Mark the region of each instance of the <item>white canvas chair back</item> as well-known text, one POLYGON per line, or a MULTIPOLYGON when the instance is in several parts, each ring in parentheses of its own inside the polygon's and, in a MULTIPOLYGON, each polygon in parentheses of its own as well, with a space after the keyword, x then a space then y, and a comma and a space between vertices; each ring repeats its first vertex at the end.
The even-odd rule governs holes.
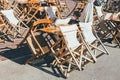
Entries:
POLYGON ((90 44, 94 41, 95 41, 96 37, 94 35, 92 31, 92 22, 85 23, 83 22, 79 22, 79 25, 82 31, 85 41, 90 44))
POLYGON ((13 10, 11 9, 9 10, 3 10, 1 11, 3 15, 5 15, 7 17, 10 22, 11 23, 15 25, 17 25, 19 21, 17 20, 13 13, 13 10))
POLYGON ((48 18, 57 18, 56 14, 57 10, 57 7, 55 6, 51 6, 49 7, 45 7, 45 9, 48 15, 48 18))
POLYGON ((88 22, 93 21, 93 4, 94 0, 88 0, 88 2, 85 7, 82 13, 81 14, 80 18, 80 22, 88 22))
POLYGON ((55 19, 57 20, 53 23, 58 26, 60 25, 67 24, 70 22, 71 18, 67 18, 63 19, 55 19))
POLYGON ((97 14, 98 17, 102 17, 103 15, 102 10, 102 6, 95 6, 97 14))
POLYGON ((66 26, 60 26, 60 29, 62 33, 63 34, 65 39, 67 43, 67 46, 73 50, 77 48, 79 45, 80 47, 80 44, 78 40, 77 39, 77 32, 78 28, 76 24, 72 25, 66 26))

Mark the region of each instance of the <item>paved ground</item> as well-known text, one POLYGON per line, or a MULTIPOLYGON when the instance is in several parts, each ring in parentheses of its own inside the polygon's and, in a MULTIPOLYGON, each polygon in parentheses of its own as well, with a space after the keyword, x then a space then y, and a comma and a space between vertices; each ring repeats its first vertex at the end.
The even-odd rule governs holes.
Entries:
MULTIPOLYGON (((20 48, 16 48, 16 46, 14 46, 18 43, 8 43, 7 41, 6 45, 4 44, 0 44, 0 51, 1 49, 0 56, 0 80, 33 80, 63 80, 65 79, 61 77, 56 75, 53 70, 49 67, 47 67, 44 61, 38 61, 43 63, 32 63, 32 65, 26 64, 28 65, 24 65, 25 60, 29 57, 31 53, 28 47, 25 44, 25 47, 20 48)), ((81 71, 74 70, 76 71, 71 72, 69 78, 65 80, 119 80, 120 78, 120 69, 119 71, 120 66, 120 62, 119 58, 120 54, 120 48, 117 47, 117 48, 112 47, 113 45, 107 43, 106 46, 110 53, 110 55, 102 55, 102 56, 98 58, 97 63, 93 64, 94 63, 90 63, 86 65, 85 70, 81 71)), ((16 42, 18 42, 17 40, 16 42)))

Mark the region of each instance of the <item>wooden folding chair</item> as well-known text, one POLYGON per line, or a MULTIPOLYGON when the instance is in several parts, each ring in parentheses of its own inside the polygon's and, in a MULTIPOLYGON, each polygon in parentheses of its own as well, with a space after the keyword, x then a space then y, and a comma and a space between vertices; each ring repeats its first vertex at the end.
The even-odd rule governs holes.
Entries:
POLYGON ((71 18, 70 17, 66 18, 63 19, 59 11, 57 6, 48 6, 50 7, 45 7, 46 14, 47 18, 52 20, 56 26, 63 25, 64 24, 68 24, 70 22, 71 18))
POLYGON ((96 24, 95 30, 97 31, 98 35, 100 38, 101 39, 106 39, 110 37, 111 35, 110 31, 108 29, 110 28, 111 29, 107 23, 108 19, 109 21, 112 15, 112 13, 107 13, 104 17, 104 19, 98 22, 100 23, 96 24))
POLYGON ((30 25, 26 24, 26 21, 29 21, 24 17, 27 15, 27 11, 26 6, 23 6, 17 3, 16 3, 13 8, 14 17, 15 15, 16 19, 20 20, 19 21, 20 25, 26 28, 30 28, 28 26, 30 25))
POLYGON ((112 38, 114 39, 110 42, 113 43, 115 43, 113 42, 117 43, 118 46, 120 46, 120 41, 118 37, 118 35, 120 31, 119 32, 119 27, 117 23, 115 21, 111 20, 105 20, 103 21, 102 21, 97 25, 96 30, 98 34, 98 35, 100 38, 101 39, 107 39, 112 38))
POLYGON ((5 19, 4 21, 4 15, 3 17, 1 13, 0 18, 0 29, 1 37, 4 38, 4 42, 6 40, 14 42, 12 41, 14 41, 13 34, 13 30, 11 26, 10 27, 5 19))
POLYGON ((52 23, 51 20, 45 19, 41 20, 39 20, 34 22, 32 26, 30 28, 24 39, 23 39, 19 45, 19 46, 23 43, 25 42, 23 41, 27 41, 27 43, 32 51, 33 52, 33 56, 29 58, 26 62, 26 63, 30 63, 28 62, 40 56, 41 57, 42 57, 46 54, 50 52, 49 47, 48 49, 49 45, 48 47, 47 42, 46 43, 44 39, 44 42, 43 39, 44 35, 43 37, 41 30, 40 32, 41 27, 45 26, 43 27, 49 27, 49 23, 50 25, 52 23), (42 37, 42 39, 39 38, 42 37), (46 25, 47 23, 48 25, 46 25))
POLYGON ((99 22, 95 28, 95 29, 97 32, 100 39, 108 39, 111 35, 110 31, 108 29, 109 26, 107 24, 105 20, 104 20, 100 22, 99 22))
POLYGON ((4 17, 4 21, 5 20, 7 25, 11 26, 11 28, 9 28, 12 33, 13 33, 13 37, 16 38, 19 34, 19 37, 22 37, 23 36, 25 32, 28 27, 27 25, 24 27, 20 26, 23 25, 25 25, 22 21, 21 19, 17 19, 14 14, 14 10, 12 9, 8 10, 4 10, 0 11, 3 17, 4 17))
POLYGON ((9 9, 10 9, 11 5, 10 7, 10 4, 8 0, 0 0, 0 10, 9 9))
MULTIPOLYGON (((21 12, 18 11, 18 13, 22 13, 22 16, 19 18, 22 18, 24 20, 25 24, 29 25, 30 27, 32 23, 38 19, 42 18, 41 17, 40 13, 41 9, 40 2, 39 0, 30 0, 24 3, 17 3, 15 7, 16 7, 17 6, 20 10, 21 12)), ((17 9, 15 8, 15 9, 13 8, 15 10, 17 9)))
MULTIPOLYGON (((35 16, 38 14, 40 14, 40 11, 43 10, 40 4, 40 1, 38 0, 31 0, 27 3, 29 3, 28 6, 28 10, 27 15, 28 15, 30 19, 29 18, 28 22, 33 19, 37 20, 39 18, 37 17, 35 16)), ((39 17, 40 20, 40 15, 39 17)))
POLYGON ((50 24, 52 24, 52 21, 48 19, 40 19, 42 20, 35 21, 29 29, 23 40, 22 40, 18 46, 19 47, 25 42, 27 38, 30 34, 31 29, 33 31, 35 31, 36 29, 39 30, 41 28, 46 27, 50 27, 50 24))
MULTIPOLYGON (((58 0, 57 4, 60 11, 64 17, 68 17, 69 16, 71 12, 67 4, 67 1, 63 0, 58 0), (69 13, 69 14, 68 15, 68 13, 69 13)), ((72 9, 72 11, 73 11, 73 10, 72 9)))
POLYGON ((5 36, 3 32, 2 33, 2 29, 5 25, 3 23, 2 24, 0 20, 0 43, 6 42, 5 41, 5 36))
POLYGON ((41 35, 42 34, 35 31, 33 31, 31 30, 30 34, 27 38, 26 40, 28 45, 29 45, 30 48, 33 53, 32 57, 31 57, 24 63, 26 64, 30 62, 32 60, 39 57, 43 58, 43 56, 46 56, 44 55, 50 52, 50 49, 48 45, 47 46, 47 42, 45 42, 44 37, 41 35))
MULTIPOLYGON (((38 18, 35 17, 39 10, 40 4, 39 2, 39 4, 34 2, 31 2, 30 0, 30 2, 23 4, 18 3, 16 6, 19 8, 20 8, 21 12, 19 12, 23 14, 22 15, 20 18, 24 19, 24 20, 26 23, 27 24, 31 22, 32 20, 36 20, 38 18), (36 6, 36 4, 37 4, 37 5, 36 6), (22 7, 21 8, 21 6, 22 6, 22 7), (21 9, 22 9, 22 10, 21 11, 21 9)), ((15 9, 14 8, 14 10, 15 10, 15 9)))
POLYGON ((37 13, 39 13, 40 6, 28 6, 27 12, 23 15, 25 16, 23 17, 26 22, 26 24, 28 24, 33 21, 35 21, 39 18, 36 17, 37 13))
MULTIPOLYGON (((79 22, 79 27, 81 29, 84 39, 91 48, 92 49, 99 51, 106 54, 109 54, 108 50, 106 48, 102 42, 97 35, 96 32, 93 34, 93 32, 92 31, 96 31, 92 28, 92 22, 85 23, 85 22, 79 22), (98 46, 101 45, 103 49, 100 48, 98 46), (95 35, 94 34, 95 34, 95 35)), ((96 55, 96 52, 95 52, 95 55, 96 55)))
POLYGON ((107 20, 106 22, 108 26, 107 29, 108 29, 108 33, 109 31, 112 36, 113 40, 112 39, 111 43, 115 43, 115 41, 120 48, 120 36, 119 38, 120 31, 120 27, 115 21, 107 20))
POLYGON ((52 51, 55 58, 55 61, 54 59, 53 64, 54 66, 58 66, 61 72, 64 76, 65 77, 67 77, 67 74, 73 69, 77 67, 79 70, 83 70, 82 69, 83 66, 85 61, 88 61, 92 62, 96 61, 96 59, 93 54, 92 55, 86 43, 80 38, 83 42, 79 42, 77 37, 81 37, 81 34, 76 24, 73 25, 61 26, 59 27, 62 35, 64 37, 62 37, 54 44, 53 45, 51 48, 52 51), (78 32, 78 36, 77 34, 78 32))

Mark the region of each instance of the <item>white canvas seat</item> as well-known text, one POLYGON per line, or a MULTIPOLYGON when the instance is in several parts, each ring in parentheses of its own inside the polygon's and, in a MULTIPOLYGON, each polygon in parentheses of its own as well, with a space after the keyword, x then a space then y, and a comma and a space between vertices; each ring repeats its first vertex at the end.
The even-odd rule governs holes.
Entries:
POLYGON ((95 32, 95 36, 92 31, 93 31, 92 26, 92 22, 85 23, 81 22, 79 22, 80 29, 82 30, 82 33, 85 40, 89 45, 90 46, 95 49, 104 53, 109 54, 108 50, 106 48, 102 42, 99 38, 95 32), (94 44, 96 43, 99 42, 103 48, 104 49, 97 48, 99 47, 94 44))

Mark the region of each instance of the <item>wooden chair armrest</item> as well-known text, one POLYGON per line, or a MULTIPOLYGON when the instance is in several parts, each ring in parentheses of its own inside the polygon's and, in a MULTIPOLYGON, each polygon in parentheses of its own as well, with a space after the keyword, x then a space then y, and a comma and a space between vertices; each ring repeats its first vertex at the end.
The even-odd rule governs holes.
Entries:
POLYGON ((39 24, 45 23, 50 24, 52 23, 52 21, 48 19, 40 19, 42 20, 35 21, 33 24, 33 26, 35 26, 39 24))

